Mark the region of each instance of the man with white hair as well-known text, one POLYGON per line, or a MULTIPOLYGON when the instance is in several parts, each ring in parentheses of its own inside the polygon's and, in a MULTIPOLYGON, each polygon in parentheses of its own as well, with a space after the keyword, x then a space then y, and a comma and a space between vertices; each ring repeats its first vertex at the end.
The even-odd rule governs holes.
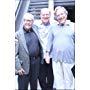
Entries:
POLYGON ((75 52, 74 54, 75 50, 75 41, 74 43, 75 39, 74 24, 74 23, 70 21, 67 20, 67 16, 68 14, 67 10, 63 7, 61 6, 59 6, 55 8, 55 18, 57 21, 58 22, 54 25, 53 26, 52 30, 50 30, 51 32, 50 31, 47 47, 47 55, 46 60, 49 61, 49 56, 52 56, 53 74, 54 72, 54 84, 56 89, 59 90, 73 90, 75 89, 74 84, 74 79, 71 69, 74 66, 75 62, 75 54, 74 56, 75 52))
POLYGON ((39 76, 39 68, 42 55, 42 50, 38 37, 37 26, 33 25, 34 20, 34 16, 33 15, 29 13, 25 13, 24 17, 23 18, 23 25, 22 29, 16 32, 15 39, 15 69, 16 73, 18 76, 18 89, 21 90, 28 90, 28 85, 30 82, 30 89, 33 90, 37 90, 37 80, 39 76))

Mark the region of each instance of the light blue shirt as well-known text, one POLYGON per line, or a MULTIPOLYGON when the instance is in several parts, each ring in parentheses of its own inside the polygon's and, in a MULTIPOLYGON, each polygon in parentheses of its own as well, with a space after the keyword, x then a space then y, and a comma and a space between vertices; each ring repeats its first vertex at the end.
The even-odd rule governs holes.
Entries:
POLYGON ((74 63, 75 57, 74 53, 75 55, 75 47, 74 43, 75 45, 74 40, 75 42, 74 38, 75 40, 74 24, 75 23, 69 22, 67 23, 63 26, 61 26, 58 24, 53 25, 53 26, 52 30, 50 30, 47 46, 47 51, 49 51, 52 58, 52 60, 58 61, 59 59, 61 62, 70 63, 74 63))

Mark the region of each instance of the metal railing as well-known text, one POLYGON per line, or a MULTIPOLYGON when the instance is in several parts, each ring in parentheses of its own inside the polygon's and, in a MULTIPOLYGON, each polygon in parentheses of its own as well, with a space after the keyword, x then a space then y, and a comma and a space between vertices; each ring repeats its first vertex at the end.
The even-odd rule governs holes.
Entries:
POLYGON ((18 6, 16 7, 15 16, 15 21, 17 19, 18 13, 22 4, 22 0, 19 0, 18 6))

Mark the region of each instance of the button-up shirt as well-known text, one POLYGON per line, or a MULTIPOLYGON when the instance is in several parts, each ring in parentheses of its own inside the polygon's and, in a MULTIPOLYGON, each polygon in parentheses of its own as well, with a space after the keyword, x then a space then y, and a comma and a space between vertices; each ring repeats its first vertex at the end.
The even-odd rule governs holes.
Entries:
POLYGON ((50 31, 49 36, 48 41, 49 39, 47 46, 47 51, 49 51, 51 55, 52 59, 53 57, 53 60, 57 61, 60 60, 62 62, 69 63, 73 63, 75 58, 75 54, 74 56, 75 51, 74 40, 75 42, 74 38, 75 40, 74 24, 75 23, 69 22, 64 25, 62 25, 62 26, 57 23, 58 24, 53 25, 53 27, 51 31, 50 29, 51 33, 50 31))
POLYGON ((29 56, 33 57, 34 56, 38 56, 40 51, 39 42, 37 35, 36 35, 32 29, 28 32, 24 31, 25 38, 26 40, 26 44, 29 52, 29 56))
POLYGON ((41 42, 41 43, 43 50, 43 56, 44 56, 46 52, 46 48, 49 34, 49 30, 50 31, 52 27, 50 23, 46 24, 46 25, 41 22, 39 22, 37 26, 38 26, 39 29, 38 30, 41 42))

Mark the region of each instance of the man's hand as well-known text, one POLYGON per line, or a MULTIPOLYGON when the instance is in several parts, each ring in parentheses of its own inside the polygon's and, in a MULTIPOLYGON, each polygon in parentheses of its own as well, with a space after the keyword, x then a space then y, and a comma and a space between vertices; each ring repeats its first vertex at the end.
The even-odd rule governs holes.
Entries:
POLYGON ((49 53, 46 53, 45 58, 46 63, 49 64, 50 64, 50 58, 49 53))
POLYGON ((18 69, 18 74, 21 75, 23 75, 25 72, 23 68, 22 67, 19 71, 18 69))

